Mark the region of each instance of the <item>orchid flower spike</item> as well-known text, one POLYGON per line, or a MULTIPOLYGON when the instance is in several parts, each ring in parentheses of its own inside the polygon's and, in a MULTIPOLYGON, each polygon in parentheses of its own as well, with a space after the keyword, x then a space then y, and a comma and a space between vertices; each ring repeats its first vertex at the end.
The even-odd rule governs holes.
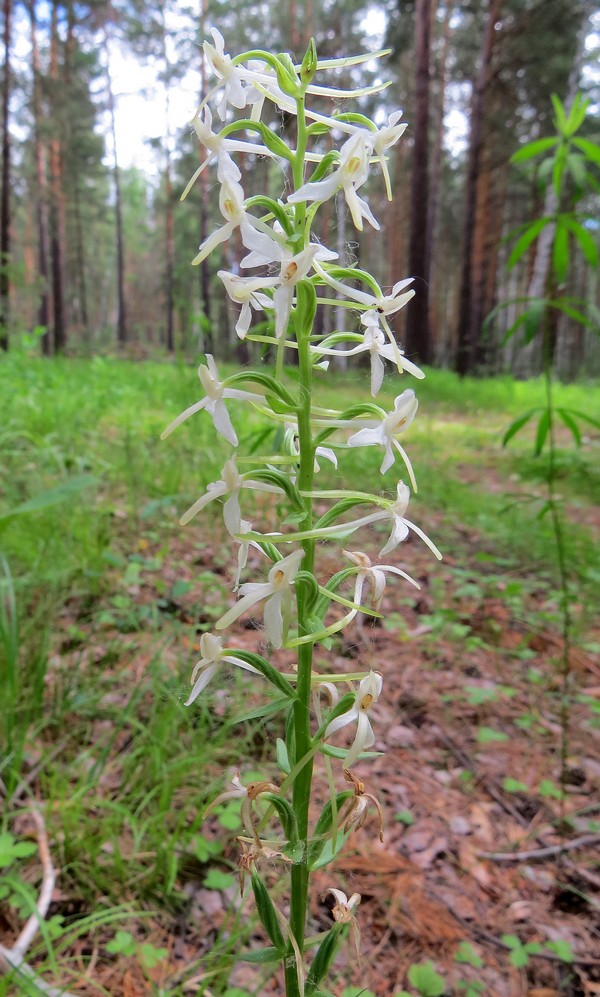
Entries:
POLYGON ((264 620, 267 637, 274 648, 281 648, 287 635, 291 613, 291 587, 300 568, 301 561, 304 556, 304 550, 297 550, 274 564, 269 573, 267 583, 244 583, 239 590, 242 598, 216 622, 216 628, 220 630, 225 629, 245 612, 263 600, 267 600, 264 609, 264 620))
POLYGON ((168 436, 180 425, 191 416, 204 409, 211 415, 216 430, 230 443, 234 446, 238 446, 238 439, 230 419, 224 400, 228 398, 240 401, 264 401, 264 397, 260 394, 227 387, 218 378, 218 371, 212 354, 206 354, 207 365, 200 365, 198 369, 198 375, 206 393, 206 397, 190 406, 174 420, 160 435, 163 440, 168 436))
POLYGON ((411 576, 401 569, 393 565, 382 565, 372 566, 370 558, 365 553, 358 551, 352 552, 344 550, 344 554, 358 569, 353 598, 353 602, 358 605, 363 605, 362 598, 365 584, 370 591, 371 607, 378 612, 381 606, 386 585, 386 573, 396 574, 404 578, 419 590, 421 586, 411 576))
POLYGON ((382 687, 382 678, 379 673, 371 670, 368 676, 361 680, 353 706, 347 711, 334 719, 328 724, 324 734, 325 740, 344 727, 356 722, 357 726, 355 738, 353 744, 344 760, 344 768, 350 769, 363 750, 372 746, 375 742, 375 737, 368 714, 369 710, 373 703, 378 701, 382 687))
POLYGON ((224 504, 223 511, 224 523, 231 536, 242 532, 242 523, 239 496, 243 488, 253 491, 282 495, 283 491, 280 487, 265 482, 255 481, 250 477, 251 472, 240 475, 234 456, 227 461, 222 470, 222 479, 208 484, 206 492, 184 513, 180 520, 181 525, 186 525, 194 516, 211 502, 220 497, 229 496, 224 504))
POLYGON ((261 674, 255 667, 237 657, 230 651, 223 649, 223 639, 205 632, 201 637, 200 646, 202 656, 193 669, 192 678, 193 688, 185 704, 187 706, 192 704, 206 687, 223 663, 227 663, 257 674, 261 674))

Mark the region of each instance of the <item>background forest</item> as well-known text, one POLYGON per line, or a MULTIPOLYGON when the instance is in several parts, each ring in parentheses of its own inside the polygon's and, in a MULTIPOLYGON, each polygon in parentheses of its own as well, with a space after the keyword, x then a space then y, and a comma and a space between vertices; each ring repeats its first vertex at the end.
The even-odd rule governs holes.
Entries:
MULTIPOLYGON (((380 620, 360 615, 345 633, 334 633, 327 659, 342 677, 366 666, 385 674, 386 699, 373 704, 378 733, 368 790, 382 800, 384 839, 380 841, 373 806, 332 870, 344 890, 361 893, 362 962, 344 945, 330 968, 335 997, 596 997, 600 992, 600 459, 600 309, 598 271, 600 240, 600 0, 195 0, 185 2, 3 0, 1 49, 0 332, 0 997, 271 997, 282 994, 282 975, 260 956, 266 939, 248 890, 240 896, 240 802, 233 798, 204 813, 238 767, 244 780, 281 779, 272 757, 286 730, 257 683, 235 667, 188 707, 184 705, 203 641, 233 603, 232 540, 215 505, 182 528, 177 519, 221 475, 226 451, 208 418, 191 419, 164 443, 160 432, 201 393, 195 367, 210 352, 227 374, 259 356, 268 316, 254 312, 256 340, 237 338, 238 306, 225 295, 217 270, 237 273, 244 251, 237 232, 197 268, 190 265, 198 246, 223 224, 214 168, 204 171, 182 204, 180 197, 203 156, 189 121, 212 81, 201 44, 216 25, 230 53, 257 47, 303 55, 313 35, 320 59, 390 48, 390 57, 330 73, 327 84, 356 88, 392 79, 390 88, 358 101, 380 128, 399 106, 409 127, 388 155, 394 198, 389 203, 380 169, 370 178, 366 196, 383 232, 356 231, 343 195, 324 203, 314 232, 347 265, 365 266, 385 289, 411 274, 417 295, 390 320, 406 355, 426 367, 409 447, 420 481, 410 507, 444 554, 440 564, 410 536, 386 557, 419 580, 420 592, 388 585, 380 620)), ((327 374, 315 372, 315 405, 348 411, 368 392, 368 362, 337 356, 327 374)), ((376 446, 340 448, 342 484, 396 494, 396 470, 381 478, 376 446)), ((250 465, 282 448, 258 407, 237 401, 234 419, 250 465)), ((289 180, 278 160, 239 155, 243 188, 281 198, 289 180)), ((308 920, 315 939, 332 928, 331 870, 317 869, 308 920)), ((265 646, 260 614, 234 622, 234 645, 253 654, 265 646)), ((244 516, 272 527, 270 497, 243 495, 244 516)), ((345 327, 347 312, 318 309, 319 335, 345 327)), ((375 559, 384 535, 379 521, 356 539, 375 559)), ((408 379, 389 375, 379 395, 387 411, 408 379)), ((263 576, 266 558, 250 546, 244 578, 263 576)), ((285 113, 272 121, 294 145, 293 126, 285 113)), ((287 354, 284 378, 293 388, 299 371, 287 354)), ((287 673, 296 659, 283 647, 276 662, 287 673)), ((340 486, 326 459, 318 481, 340 486)), ((342 540, 326 570, 339 569, 342 540)), ((260 870, 272 882, 273 862, 260 870)))
MULTIPOLYGON (((406 273, 416 276, 417 297, 404 327, 396 328, 409 355, 463 372, 510 370, 524 376, 540 369, 539 347, 522 350, 518 335, 505 347, 503 335, 515 318, 514 309, 501 309, 484 328, 484 321, 498 302, 554 291, 543 239, 508 273, 505 264, 511 247, 505 238, 534 215, 552 212, 538 175, 528 163, 514 168, 509 159, 523 143, 552 134, 551 92, 568 104, 579 89, 592 100, 582 137, 597 134, 600 10, 591 0, 498 0, 488 3, 463 0, 395 0, 385 3, 291 1, 287 4, 204 1, 192 6, 180 3, 24 3, 4 2, 3 137, 1 223, 3 347, 34 330, 43 352, 92 353, 126 347, 134 356, 159 347, 171 352, 208 350, 223 358, 246 349, 236 341, 231 311, 215 276, 220 265, 236 271, 240 254, 234 244, 196 270, 188 265, 193 252, 218 220, 218 206, 206 173, 183 205, 178 197, 198 164, 199 148, 188 127, 175 131, 172 108, 184 87, 191 117, 206 81, 200 41, 211 24, 218 24, 232 51, 265 44, 265 24, 271 49, 302 53, 313 34, 321 58, 388 45, 392 56, 370 72, 394 80, 389 90, 363 102, 365 112, 383 118, 388 108, 403 107, 409 126, 390 163, 395 197, 388 206, 382 182, 369 193, 375 214, 386 212, 388 238, 382 282, 391 284, 406 273), (127 100, 112 84, 113 63, 125 54, 135 57, 155 82, 143 92, 161 120, 148 140, 150 173, 122 164, 115 116, 127 100)), ((553 333, 556 367, 564 378, 599 371, 598 338, 562 316, 553 333)), ((369 231, 357 235, 347 224, 344 201, 338 198, 333 224, 342 258, 371 266, 377 244, 369 231)), ((576 249, 565 294, 594 303, 598 293, 594 268, 577 267, 576 249)), ((275 197, 285 187, 281 169, 247 154, 245 165, 275 197)), ((597 224, 588 222, 588 233, 597 238, 597 224)), ((579 209, 594 210, 589 198, 579 209)), ((136 91, 135 71, 128 91, 136 91)), ((120 117, 121 136, 128 120, 120 117)))

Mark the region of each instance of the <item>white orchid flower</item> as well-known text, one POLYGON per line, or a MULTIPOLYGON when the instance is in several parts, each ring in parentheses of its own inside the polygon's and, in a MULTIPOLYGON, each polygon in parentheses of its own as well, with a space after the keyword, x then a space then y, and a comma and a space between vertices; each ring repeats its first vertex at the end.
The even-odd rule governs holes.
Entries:
POLYGON ((201 658, 194 667, 191 680, 193 687, 189 697, 185 703, 186 706, 191 705, 205 688, 223 664, 231 664, 256 674, 261 674, 256 668, 223 648, 223 639, 205 632, 200 639, 201 658))
MULTIPOLYGON (((241 261, 241 266, 245 268, 265 265, 274 261, 281 262, 279 277, 261 279, 261 287, 276 287, 272 300, 261 298, 261 308, 265 303, 275 311, 275 336, 280 339, 286 331, 294 299, 294 288, 311 270, 314 260, 329 261, 336 259, 338 254, 317 243, 312 243, 296 254, 287 246, 274 241, 272 245, 266 247, 267 256, 262 250, 254 250, 241 261)), ((274 229, 274 234, 279 235, 278 229, 274 229)))
POLYGON ((245 89, 243 84, 254 75, 241 66, 233 64, 231 58, 224 50, 224 38, 216 28, 211 28, 214 45, 207 41, 203 42, 203 50, 209 64, 219 81, 215 87, 211 89, 204 99, 202 107, 217 91, 223 90, 217 105, 217 110, 222 120, 226 118, 228 104, 241 110, 255 99, 254 94, 245 89))
POLYGON ((349 357, 358 355, 365 352, 370 354, 371 372, 371 394, 374 398, 378 393, 382 385, 385 370, 382 357, 398 366, 399 357, 402 365, 399 370, 405 370, 420 379, 424 377, 423 372, 414 364, 407 360, 400 349, 386 342, 384 334, 380 328, 378 318, 375 313, 369 311, 362 316, 361 320, 366 327, 363 336, 363 342, 348 350, 341 350, 316 346, 310 348, 318 355, 349 357))
POLYGON ((392 201, 391 181, 387 164, 386 153, 389 148, 396 144, 406 129, 407 123, 398 124, 403 112, 399 110, 389 115, 387 124, 375 132, 369 133, 369 137, 372 145, 373 152, 379 160, 384 178, 388 200, 392 201))
POLYGON ((204 409, 211 415, 216 430, 230 443, 234 446, 238 446, 238 439, 230 419, 224 400, 228 398, 240 401, 264 401, 264 396, 260 394, 227 387, 218 379, 218 371, 212 355, 206 353, 207 365, 199 365, 198 374, 207 396, 190 406, 175 419, 161 434, 161 439, 164 439, 193 414, 204 409))
POLYGON ((373 566, 369 557, 365 553, 358 551, 354 552, 343 550, 344 555, 354 564, 358 567, 353 598, 353 602, 358 605, 363 605, 362 599, 364 586, 370 589, 371 607, 378 612, 381 606, 386 585, 386 573, 395 574, 404 578, 419 590, 421 586, 411 576, 401 569, 395 566, 386 564, 373 566))
MULTIPOLYGON (((400 480, 397 486, 397 499, 393 502, 383 499, 377 499, 378 511, 352 520, 293 534, 272 535, 275 543, 303 540, 313 538, 320 540, 330 537, 346 536, 365 526, 378 522, 392 521, 392 532, 388 541, 379 553, 381 557, 393 550, 401 541, 405 540, 411 530, 423 540, 438 559, 442 560, 442 554, 428 536, 417 526, 404 517, 410 498, 410 489, 400 480)), ((328 497, 340 497, 337 492, 328 497)))
POLYGON ((267 583, 245 583, 239 588, 242 598, 216 622, 216 628, 220 630, 225 629, 245 612, 263 600, 267 600, 264 609, 264 618, 265 630, 269 641, 275 649, 282 647, 287 632, 291 610, 291 591, 294 580, 300 568, 300 563, 304 555, 304 550, 298 550, 274 564, 269 573, 267 583))
POLYGON ((222 478, 215 482, 209 483, 206 491, 183 515, 180 520, 181 525, 185 525, 200 511, 215 499, 228 495, 229 496, 224 504, 223 511, 224 523, 231 536, 242 532, 242 523, 239 496, 242 488, 257 491, 282 495, 283 491, 280 487, 265 482, 255 481, 250 477, 251 472, 241 475, 238 471, 236 462, 233 456, 225 464, 222 470, 222 478))
POLYGON ((252 818, 252 806, 262 793, 279 793, 279 787, 275 784, 265 781, 251 783, 246 786, 242 784, 239 770, 236 770, 231 781, 232 789, 222 793, 204 810, 203 818, 218 806, 233 799, 242 799, 241 810, 241 815, 244 826, 249 834, 259 842, 258 834, 252 818))
POLYGON ((347 300, 355 301, 366 309, 361 316, 361 321, 366 327, 381 323, 388 337, 389 342, 393 349, 399 372, 406 370, 418 377, 424 377, 423 373, 414 365, 405 359, 397 344, 394 334, 388 323, 388 317, 394 315, 400 310, 411 300, 415 293, 414 289, 404 290, 413 282, 414 278, 407 278, 394 284, 391 293, 387 295, 375 295, 357 288, 351 287, 334 278, 328 273, 315 260, 314 269, 326 283, 337 291, 347 300))
POLYGON ((375 737, 369 717, 368 712, 373 703, 378 701, 382 687, 382 676, 374 671, 370 671, 369 675, 362 679, 355 697, 355 702, 349 710, 332 720, 328 725, 323 735, 326 739, 344 727, 356 722, 357 726, 355 738, 353 744, 344 760, 344 768, 349 769, 363 751, 375 744, 375 737))
POLYGON ((225 175, 223 180, 219 197, 219 205, 225 224, 212 233, 201 245, 198 253, 192 261, 192 265, 198 265, 205 260, 217 246, 228 240, 236 229, 240 229, 243 244, 247 249, 260 252, 266 261, 272 262, 278 258, 276 251, 277 243, 269 228, 247 214, 244 199, 244 193, 240 184, 229 175, 225 175))
POLYGON ((243 340, 246 336, 252 321, 252 308, 262 310, 266 307, 272 307, 273 303, 269 297, 260 293, 265 287, 276 287, 280 279, 276 277, 243 277, 220 269, 216 275, 221 279, 230 298, 235 302, 242 305, 241 311, 235 327, 238 337, 243 340))
POLYGON ((349 924, 349 931, 350 941, 353 948, 360 963, 360 931, 357 919, 354 913, 361 901, 361 895, 356 892, 349 897, 341 890, 333 888, 329 888, 327 892, 332 894, 336 902, 332 910, 332 914, 336 923, 345 924, 349 924))
POLYGON ((231 152, 240 152, 272 157, 273 153, 265 146, 259 143, 250 142, 224 136, 220 133, 212 132, 212 114, 208 106, 202 106, 196 113, 191 122, 200 142, 208 151, 208 155, 197 169, 188 183, 180 199, 183 201, 198 178, 215 158, 217 159, 217 178, 222 183, 226 179, 236 182, 241 181, 241 172, 231 156, 231 152))
POLYGON ((365 129, 360 129, 345 142, 341 148, 339 165, 335 171, 324 180, 305 184, 288 197, 288 203, 298 203, 304 201, 312 201, 323 202, 334 196, 338 189, 342 188, 344 196, 349 208, 355 227, 361 232, 363 228, 363 217, 376 229, 381 227, 374 217, 367 203, 358 196, 357 189, 366 182, 368 175, 370 148, 367 138, 369 134, 365 129))
POLYGON ((400 453, 408 472, 414 490, 417 491, 416 481, 410 460, 404 449, 398 441, 397 436, 405 430, 414 419, 418 406, 418 402, 412 389, 407 389, 395 398, 393 411, 385 415, 383 419, 365 419, 353 420, 354 424, 359 424, 363 427, 348 439, 348 446, 353 447, 376 445, 383 446, 385 451, 380 471, 383 475, 395 462, 394 448, 400 453))

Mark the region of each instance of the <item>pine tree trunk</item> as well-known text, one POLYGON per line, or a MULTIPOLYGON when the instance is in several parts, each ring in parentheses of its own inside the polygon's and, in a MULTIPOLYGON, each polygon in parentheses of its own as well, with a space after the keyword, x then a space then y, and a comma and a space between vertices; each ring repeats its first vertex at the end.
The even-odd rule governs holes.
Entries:
POLYGON ((4 71, 2 101, 2 184, 0 199, 0 350, 7 351, 9 347, 10 295, 9 265, 10 257, 10 141, 9 119, 11 75, 10 58, 12 7, 11 0, 4 0, 4 71))
POLYGON ((474 311, 475 302, 473 283, 473 246, 476 215, 478 182, 481 165, 483 127, 487 95, 491 72, 491 64, 495 35, 495 25, 499 17, 503 0, 490 0, 480 56, 480 68, 475 83, 471 107, 468 164, 464 219, 463 258, 460 291, 457 343, 456 370, 462 376, 472 371, 475 364, 477 344, 480 332, 477 315, 474 311))
MULTIPOLYGON (((202 340, 204 349, 210 353, 214 352, 214 342, 211 321, 211 302, 209 261, 206 260, 199 265, 199 287, 201 308, 205 321, 202 327, 202 340)), ((199 243, 202 244, 208 236, 209 173, 206 169, 201 175, 199 181, 200 192, 199 211, 199 243)), ((200 76, 201 86, 200 101, 204 97, 207 89, 206 64, 203 51, 200 58, 200 76)), ((207 0, 201 0, 200 19, 200 37, 204 39, 206 30, 207 0)), ((201 160, 205 157, 205 150, 200 148, 199 153, 201 160)))
POLYGON ((408 356, 417 356, 424 364, 431 361, 431 345, 428 321, 429 303, 428 299, 429 277, 428 255, 429 239, 428 235, 429 201, 429 121, 431 0, 417 0, 415 14, 416 103, 415 109, 413 161, 409 248, 409 273, 418 280, 417 293, 407 310, 405 348, 408 356))
POLYGON ((108 104, 113 150, 113 177, 115 197, 115 221, 117 284, 117 341, 121 347, 127 342, 128 337, 124 283, 125 261, 122 210, 122 195, 116 128, 115 105, 110 68, 110 53, 108 35, 105 27, 104 32, 104 48, 106 63, 106 80, 108 104))
POLYGON ((33 84, 34 150, 36 181, 36 204, 38 251, 38 273, 40 284, 40 296, 38 314, 38 324, 47 330, 41 341, 42 350, 45 355, 51 355, 53 351, 53 341, 50 323, 49 280, 48 265, 48 218, 47 167, 47 152, 41 129, 42 112, 40 86, 40 71, 35 0, 30 0, 29 7, 31 30, 31 49, 33 84))
MULTIPOLYGON (((54 135, 49 144, 50 174, 50 241, 52 272, 52 293, 54 344, 56 352, 61 352, 65 349, 67 341, 67 324, 64 293, 64 202, 61 141, 55 124, 54 135)), ((50 75, 56 95, 59 89, 58 68, 58 2, 55 0, 52 7, 50 55, 50 75)))

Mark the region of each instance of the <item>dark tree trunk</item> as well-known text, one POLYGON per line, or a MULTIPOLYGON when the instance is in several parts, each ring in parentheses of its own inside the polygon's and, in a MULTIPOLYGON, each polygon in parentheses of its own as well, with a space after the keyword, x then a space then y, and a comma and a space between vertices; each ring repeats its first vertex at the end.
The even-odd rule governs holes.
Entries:
POLYGON ((9 112, 11 76, 10 57, 12 7, 11 0, 4 0, 4 72, 2 102, 2 186, 0 200, 0 349, 5 351, 9 348, 10 294, 9 264, 10 260, 10 150, 9 112))
MULTIPOLYGON (((210 319, 211 315, 211 302, 209 261, 206 260, 199 265, 199 282, 200 302, 204 320, 202 328, 202 338, 203 348, 210 353, 214 352, 214 344, 210 319)), ((201 175, 199 181, 200 192, 199 211, 199 241, 201 245, 208 236, 209 175, 206 169, 201 175)), ((202 100, 206 92, 207 84, 205 59, 202 52, 200 60, 200 83, 201 89, 200 100, 202 100)), ((200 37, 204 39, 206 30, 207 0, 201 0, 200 19, 200 37)), ((204 159, 205 151, 201 146, 199 151, 200 159, 204 159)))
MULTIPOLYGON (((50 193, 50 243, 52 266, 52 290, 54 342, 55 349, 58 353, 65 349, 67 340, 67 326, 64 295, 64 206, 62 149, 56 121, 54 127, 54 135, 50 142, 50 193)), ((59 83, 58 74, 58 4, 55 0, 52 9, 50 56, 50 76, 54 89, 54 99, 58 102, 59 83)))
POLYGON ((48 201, 46 168, 47 170, 47 152, 41 129, 42 112, 41 103, 39 54, 37 39, 37 30, 35 0, 30 0, 29 7, 31 30, 31 44, 33 87, 34 145, 36 180, 36 208, 38 239, 38 272, 40 284, 40 294, 38 314, 38 324, 47 330, 41 341, 43 354, 50 355, 53 351, 53 339, 50 324, 49 280, 48 263, 48 201))
POLYGON ((415 297, 408 307, 406 315, 406 327, 405 348, 409 356, 416 356, 424 363, 431 362, 431 346, 428 319, 429 306, 428 221, 430 212, 429 203, 429 168, 428 164, 429 136, 430 44, 431 0, 417 0, 415 15, 416 100, 409 244, 409 274, 417 279, 415 297))
POLYGON ((479 309, 473 285, 473 252, 477 202, 478 179, 481 167, 483 126, 488 86, 490 81, 492 55, 495 36, 495 25, 500 15, 502 0, 490 0, 480 56, 480 65, 474 87, 470 119, 470 132, 464 221, 463 256, 460 290, 456 364, 456 370, 462 376, 472 371, 475 363, 480 327, 479 309))
POLYGON ((122 195, 116 131, 115 105, 110 68, 110 55, 107 32, 104 28, 104 47, 106 63, 106 78, 107 92, 114 160, 113 165, 113 175, 115 198, 115 209, 117 284, 117 338, 119 345, 125 344, 128 338, 126 312, 126 305, 124 285, 125 261, 122 213, 122 195))

